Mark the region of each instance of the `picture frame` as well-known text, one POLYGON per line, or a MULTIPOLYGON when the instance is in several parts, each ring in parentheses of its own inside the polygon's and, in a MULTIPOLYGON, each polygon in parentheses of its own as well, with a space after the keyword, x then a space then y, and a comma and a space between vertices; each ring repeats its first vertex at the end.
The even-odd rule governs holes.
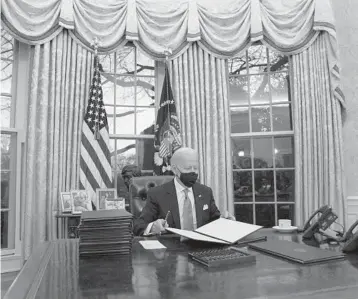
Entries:
POLYGON ((105 209, 108 210, 114 209, 121 210, 121 209, 124 210, 125 208, 125 198, 121 197, 119 198, 107 198, 105 202, 105 209))
POLYGON ((72 211, 72 206, 73 204, 71 192, 61 192, 60 195, 60 200, 61 212, 64 213, 71 213, 72 211))
POLYGON ((86 190, 71 190, 72 204, 72 214, 80 214, 84 211, 92 211, 92 202, 86 190))
POLYGON ((117 196, 117 190, 114 188, 100 188, 96 189, 96 206, 98 210, 105 209, 106 209, 106 199, 109 198, 116 198, 117 196))

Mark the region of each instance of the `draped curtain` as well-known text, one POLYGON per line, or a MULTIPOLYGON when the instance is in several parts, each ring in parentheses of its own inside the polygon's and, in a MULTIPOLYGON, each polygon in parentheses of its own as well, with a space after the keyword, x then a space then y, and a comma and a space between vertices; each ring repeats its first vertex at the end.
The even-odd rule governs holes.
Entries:
POLYGON ((69 191, 78 187, 79 177, 79 154, 82 120, 91 78, 92 54, 74 42, 66 31, 63 31, 50 42, 31 47, 30 94, 28 107, 25 192, 26 196, 25 203, 24 247, 26 259, 34 248, 41 241, 54 239, 57 225, 54 226, 55 214, 58 210, 59 196, 60 192, 69 191))
POLYGON ((223 211, 227 210, 233 214, 233 189, 231 156, 230 133, 230 123, 228 93, 228 80, 226 60, 217 58, 202 50, 197 44, 193 44, 179 57, 171 61, 170 67, 174 97, 178 108, 178 115, 183 135, 183 142, 184 146, 192 147, 198 150, 199 156, 199 175, 201 183, 212 187, 215 200, 220 210, 223 211))
POLYGON ((329 70, 329 33, 322 33, 310 47, 301 53, 292 56, 290 63, 292 70, 293 99, 295 151, 295 177, 296 221, 301 225, 316 209, 325 204, 330 205, 345 225, 345 183, 343 174, 342 125, 342 103, 336 99, 332 90, 332 79, 329 70))

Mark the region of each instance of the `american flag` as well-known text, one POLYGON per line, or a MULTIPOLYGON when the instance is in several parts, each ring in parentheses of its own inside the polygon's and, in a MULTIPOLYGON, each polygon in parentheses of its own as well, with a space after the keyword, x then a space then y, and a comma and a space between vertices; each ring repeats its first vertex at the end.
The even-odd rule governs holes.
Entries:
POLYGON ((101 83, 101 79, 99 69, 98 57, 95 55, 95 65, 94 72, 90 89, 89 99, 87 109, 84 117, 81 140, 80 163, 80 189, 85 189, 88 193, 94 203, 96 203, 96 188, 107 188, 112 187, 111 163, 109 145, 109 138, 107 117, 103 101, 103 95, 101 83))

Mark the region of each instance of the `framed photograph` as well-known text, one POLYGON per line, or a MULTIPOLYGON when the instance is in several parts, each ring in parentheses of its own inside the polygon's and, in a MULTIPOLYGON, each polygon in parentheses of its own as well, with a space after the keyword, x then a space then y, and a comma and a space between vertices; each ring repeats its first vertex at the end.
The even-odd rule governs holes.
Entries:
POLYGON ((115 209, 125 209, 125 199, 123 198, 107 198, 105 202, 105 208, 106 210, 115 209))
POLYGON ((92 205, 91 200, 85 190, 73 190, 71 191, 72 203, 72 213, 75 214, 79 214, 83 212, 84 211, 92 211, 92 205))
POLYGON ((108 188, 106 189, 96 189, 96 198, 97 202, 96 205, 97 209, 106 209, 105 205, 106 199, 111 198, 113 198, 112 199, 117 197, 116 189, 114 188, 108 188))
POLYGON ((61 192, 60 195, 60 204, 62 213, 71 213, 72 211, 72 201, 71 192, 61 192))

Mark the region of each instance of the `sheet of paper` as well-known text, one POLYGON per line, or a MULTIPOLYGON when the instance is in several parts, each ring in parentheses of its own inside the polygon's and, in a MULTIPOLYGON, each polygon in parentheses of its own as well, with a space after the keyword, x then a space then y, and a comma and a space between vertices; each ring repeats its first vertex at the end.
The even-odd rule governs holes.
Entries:
POLYGON ((165 249, 166 247, 158 241, 156 240, 145 240, 143 241, 139 241, 139 242, 143 247, 144 248, 148 250, 161 249, 165 249))
POLYGON ((201 241, 218 243, 223 244, 229 244, 229 243, 224 241, 218 240, 214 238, 200 234, 197 233, 192 231, 184 230, 173 228, 166 228, 166 230, 184 237, 195 240, 201 241))
POLYGON ((195 230, 196 232, 222 240, 226 241, 232 244, 236 242, 254 232, 263 227, 262 226, 254 225, 242 222, 226 219, 224 218, 220 218, 203 226, 195 230))

